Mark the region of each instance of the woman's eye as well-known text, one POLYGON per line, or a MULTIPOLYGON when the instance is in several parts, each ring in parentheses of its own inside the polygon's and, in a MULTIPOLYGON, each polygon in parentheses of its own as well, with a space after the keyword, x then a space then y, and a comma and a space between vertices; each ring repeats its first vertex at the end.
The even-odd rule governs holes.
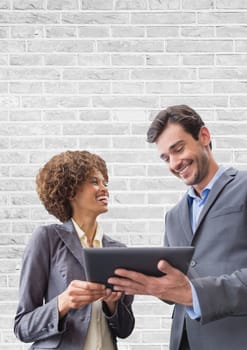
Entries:
POLYGON ((98 184, 98 183, 97 179, 92 179, 90 182, 93 184, 98 184))
POLYGON ((105 188, 106 187, 108 187, 108 182, 103 181, 101 182, 101 180, 95 178, 94 180, 94 178, 90 180, 90 183, 94 185, 100 186, 101 183, 105 188))

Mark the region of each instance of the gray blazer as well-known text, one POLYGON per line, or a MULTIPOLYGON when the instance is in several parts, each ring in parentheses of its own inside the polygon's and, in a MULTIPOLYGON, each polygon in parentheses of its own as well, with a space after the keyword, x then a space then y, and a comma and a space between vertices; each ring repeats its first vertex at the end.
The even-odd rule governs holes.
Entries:
POLYGON ((197 292, 202 313, 202 317, 197 320, 190 319, 182 305, 176 305, 174 310, 170 344, 170 350, 178 350, 182 334, 183 326, 185 320, 188 337, 192 350, 242 350, 247 348, 247 172, 242 172, 231 168, 226 170, 213 186, 199 219, 197 228, 193 236, 190 223, 188 199, 187 194, 166 216, 166 225, 165 244, 169 246, 195 246, 195 252, 189 270, 188 275, 197 292))
MULTIPOLYGON (((19 298, 19 302, 14 324, 14 332, 19 339, 24 342, 34 342, 29 349, 39 349, 82 350, 83 348, 89 324, 91 312, 91 304, 78 309, 70 310, 68 314, 61 320, 59 320, 57 304, 57 296, 64 291, 72 280, 77 279, 85 280, 85 274, 81 244, 71 220, 61 225, 57 224, 39 227, 34 233, 25 251, 20 279, 19 298)), ((114 341, 116 345, 116 337, 126 338, 132 331, 134 326, 134 319, 131 307, 133 297, 124 295, 118 302, 116 312, 111 317, 108 313, 107 306, 103 303, 103 310, 114 341)), ((103 240, 103 246, 118 247, 124 245, 104 235, 103 240)))

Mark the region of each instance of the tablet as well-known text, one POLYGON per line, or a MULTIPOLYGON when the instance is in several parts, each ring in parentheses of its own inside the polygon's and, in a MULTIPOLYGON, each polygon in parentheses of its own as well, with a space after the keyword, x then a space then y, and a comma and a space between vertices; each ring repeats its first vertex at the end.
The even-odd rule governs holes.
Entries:
POLYGON ((115 269, 122 268, 139 272, 148 275, 159 277, 163 275, 163 273, 157 269, 157 265, 160 260, 167 260, 172 265, 186 274, 191 259, 195 248, 187 245, 186 247, 120 247, 92 248, 84 248, 83 253, 85 265, 86 277, 87 281, 104 284, 109 288, 113 287, 107 283, 108 278, 114 276, 115 269))

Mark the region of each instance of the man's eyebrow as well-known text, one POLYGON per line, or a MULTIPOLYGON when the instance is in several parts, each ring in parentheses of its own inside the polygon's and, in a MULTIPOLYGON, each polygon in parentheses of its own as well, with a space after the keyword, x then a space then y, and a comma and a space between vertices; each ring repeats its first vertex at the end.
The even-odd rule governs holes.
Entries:
POLYGON ((178 140, 178 141, 174 143, 174 144, 169 147, 169 150, 172 150, 178 146, 185 143, 185 141, 183 140, 178 140))
MULTIPOLYGON (((185 143, 185 141, 183 140, 179 140, 177 141, 169 147, 169 151, 171 151, 176 148, 176 147, 185 143)), ((162 159, 169 157, 164 153, 163 152, 160 156, 161 160, 162 159)))

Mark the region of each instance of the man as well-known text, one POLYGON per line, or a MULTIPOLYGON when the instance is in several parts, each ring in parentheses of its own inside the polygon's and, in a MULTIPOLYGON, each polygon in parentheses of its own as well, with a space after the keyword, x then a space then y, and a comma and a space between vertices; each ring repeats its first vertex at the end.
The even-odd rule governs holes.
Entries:
POLYGON ((241 171, 231 168, 227 169, 218 165, 213 156, 211 148, 210 132, 198 114, 191 108, 184 105, 170 107, 160 112, 151 125, 147 134, 148 142, 155 143, 161 158, 168 166, 171 172, 189 186, 188 191, 179 203, 166 214, 165 225, 165 246, 195 246, 195 252, 189 268, 187 276, 170 265, 165 261, 160 261, 158 267, 165 275, 159 278, 121 269, 116 270, 116 274, 122 278, 113 277, 108 281, 114 284, 114 288, 124 291, 128 294, 141 294, 152 295, 170 303, 175 303, 171 333, 170 350, 243 350, 247 348, 247 172, 241 171))

